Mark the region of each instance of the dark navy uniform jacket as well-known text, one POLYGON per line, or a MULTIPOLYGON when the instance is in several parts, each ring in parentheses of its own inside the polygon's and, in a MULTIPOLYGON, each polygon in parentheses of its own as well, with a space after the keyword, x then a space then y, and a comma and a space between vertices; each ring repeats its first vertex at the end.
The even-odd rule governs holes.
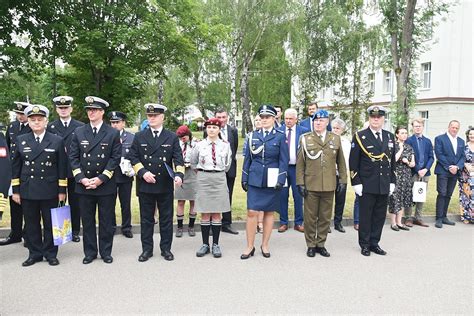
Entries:
POLYGON ((62 138, 51 133, 46 132, 40 144, 36 142, 34 134, 31 132, 27 134, 18 136, 17 141, 17 149, 12 159, 12 185, 13 193, 19 193, 22 199, 41 200, 56 199, 59 193, 66 193, 67 184, 66 173, 67 159, 62 138))
POLYGON ((101 196, 106 195, 115 194, 117 189, 114 172, 120 162, 121 154, 121 145, 119 132, 110 126, 103 123, 95 138, 90 124, 86 124, 76 129, 72 139, 69 154, 68 154, 75 180, 78 184, 75 188, 76 193, 101 196), (79 182, 84 178, 93 178, 98 177, 103 183, 95 189, 87 189, 79 182))
POLYGON ((137 181, 138 193, 148 193, 153 194, 174 192, 174 178, 171 177, 165 165, 165 163, 171 168, 175 167, 175 175, 184 178, 184 163, 178 137, 172 132, 163 128, 156 140, 154 137, 151 129, 146 129, 135 134, 129 158, 137 176, 137 181), (156 183, 152 184, 143 180, 143 176, 148 170, 155 175, 156 183))
POLYGON ((267 137, 264 138, 263 129, 252 132, 248 139, 248 143, 245 149, 245 156, 242 173, 242 182, 247 182, 249 185, 262 188, 263 187, 267 187, 267 180, 268 168, 279 168, 278 183, 284 186, 286 179, 289 161, 289 152, 287 143, 285 133, 276 129, 272 129, 269 133, 267 137))
POLYGON ((6 205, 6 201, 11 183, 11 167, 9 155, 9 150, 6 141, 5 136, 0 131, 0 212, 6 205))
MULTIPOLYGON (((76 128, 84 125, 84 123, 74 119, 71 119, 67 128, 65 128, 61 120, 58 119, 48 124, 47 130, 52 133, 63 138, 64 143, 66 150, 68 154, 70 146, 72 142, 72 138, 75 132, 74 132, 76 128)), ((68 159, 67 166, 67 178, 73 178, 72 169, 68 159)))
POLYGON ((390 183, 396 183, 395 171, 396 167, 395 162, 395 139, 393 134, 385 130, 382 130, 382 145, 380 145, 371 130, 368 128, 355 134, 352 141, 352 146, 349 159, 349 163, 351 180, 352 185, 363 184, 363 193, 380 194, 389 194, 390 183), (360 142, 357 139, 357 134, 360 142))
MULTIPOLYGON (((134 134, 123 130, 121 137, 120 135, 120 139, 122 146, 122 150, 121 157, 124 157, 125 159, 129 159, 129 155, 131 147, 133 142, 134 136, 134 134)), ((133 177, 129 177, 123 174, 120 167, 121 166, 117 167, 115 172, 116 178, 116 182, 119 183, 133 182, 133 177)))
POLYGON ((26 134, 32 132, 32 131, 28 124, 26 125, 20 130, 20 124, 22 124, 18 121, 15 121, 10 124, 7 129, 6 134, 6 138, 7 146, 9 147, 10 151, 10 157, 13 157, 17 145, 16 142, 16 138, 20 135, 26 134))

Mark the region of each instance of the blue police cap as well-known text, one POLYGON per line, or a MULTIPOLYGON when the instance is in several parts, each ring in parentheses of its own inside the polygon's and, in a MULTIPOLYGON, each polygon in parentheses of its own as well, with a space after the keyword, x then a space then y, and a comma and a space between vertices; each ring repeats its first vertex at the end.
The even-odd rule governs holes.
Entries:
POLYGON ((125 121, 127 117, 126 118, 126 114, 123 113, 118 111, 113 111, 108 114, 109 120, 110 122, 119 121, 125 121))
POLYGON ((313 114, 312 118, 313 122, 315 119, 324 118, 329 118, 329 112, 325 110, 319 109, 321 110, 319 110, 313 114))
POLYGON ((263 104, 265 105, 260 106, 260 107, 258 110, 258 114, 261 115, 267 115, 275 117, 277 114, 276 109, 271 105, 263 104))

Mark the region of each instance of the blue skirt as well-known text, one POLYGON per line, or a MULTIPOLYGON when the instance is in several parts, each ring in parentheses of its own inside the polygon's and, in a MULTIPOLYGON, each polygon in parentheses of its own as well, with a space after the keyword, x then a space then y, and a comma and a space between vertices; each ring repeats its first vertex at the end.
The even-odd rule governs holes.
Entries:
POLYGON ((251 210, 268 212, 271 211, 279 211, 280 207, 280 191, 276 190, 273 188, 264 187, 266 188, 261 188, 249 185, 247 195, 247 209, 251 209, 251 210))

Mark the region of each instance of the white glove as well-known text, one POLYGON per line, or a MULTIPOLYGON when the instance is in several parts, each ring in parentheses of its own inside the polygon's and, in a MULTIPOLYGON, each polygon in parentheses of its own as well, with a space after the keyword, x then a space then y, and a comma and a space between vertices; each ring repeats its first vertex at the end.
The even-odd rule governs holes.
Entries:
POLYGON ((362 184, 357 184, 359 185, 354 185, 353 188, 356 194, 356 195, 361 196, 362 196, 363 186, 362 184))
POLYGON ((129 177, 133 177, 135 173, 132 167, 130 160, 126 159, 125 160, 122 156, 121 160, 120 165, 121 170, 123 174, 129 177))
POLYGON ((390 195, 392 195, 395 189, 395 183, 390 183, 389 194, 390 195))

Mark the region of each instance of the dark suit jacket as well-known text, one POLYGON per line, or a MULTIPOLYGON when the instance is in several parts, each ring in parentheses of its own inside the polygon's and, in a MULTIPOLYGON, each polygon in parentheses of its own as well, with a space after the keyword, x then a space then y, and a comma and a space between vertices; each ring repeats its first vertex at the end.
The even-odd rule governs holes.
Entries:
POLYGON ((464 140, 457 136, 457 151, 455 155, 452 145, 450 140, 447 134, 443 134, 435 138, 435 148, 434 148, 437 161, 435 168, 435 174, 439 175, 443 175, 449 177, 455 177, 458 175, 454 175, 449 172, 449 166, 454 165, 458 166, 458 171, 464 168, 465 157, 464 150, 465 144, 464 140))
MULTIPOLYGON (((134 137, 134 134, 123 130, 122 134, 120 137, 121 142, 122 146, 122 152, 121 157, 124 157, 125 159, 129 159, 129 155, 130 149, 132 145, 134 137)), ((116 182, 119 183, 133 182, 133 177, 129 177, 123 174, 120 167, 121 166, 117 167, 115 172, 116 178, 116 182)))
POLYGON ((34 134, 32 132, 24 135, 20 135, 17 139, 17 149, 12 159, 12 168, 13 172, 12 179, 12 185, 13 193, 20 193, 21 198, 35 200, 44 200, 57 198, 58 193, 65 193, 67 188, 66 171, 67 159, 64 144, 62 138, 51 133, 46 132, 40 144, 36 142, 34 134))
MULTIPOLYGON (((313 131, 313 126, 311 117, 307 117, 307 118, 303 120, 298 124, 301 126, 307 129, 309 130, 307 131, 313 131)), ((328 130, 326 131, 332 131, 331 124, 329 123, 326 129, 328 130)))
POLYGON ((425 168, 428 170, 425 176, 431 176, 430 170, 434 162, 433 146, 430 140, 423 135, 420 142, 422 146, 424 159, 423 163, 420 159, 420 151, 417 138, 415 135, 413 135, 407 139, 406 143, 410 145, 414 149, 415 159, 416 166, 412 169, 412 174, 417 174, 418 171, 425 168))
MULTIPOLYGON (((304 127, 297 124, 293 127, 292 132, 296 129, 296 135, 295 140, 296 144, 295 149, 295 157, 297 157, 297 155, 300 143, 299 142, 300 136, 305 133, 310 131, 308 129, 304 127)), ((279 128, 278 129, 284 133, 284 134, 286 138, 286 125, 283 125, 279 128)))
MULTIPOLYGON (((71 119, 70 123, 66 129, 60 119, 58 119, 48 124, 47 130, 52 133, 63 138, 64 144, 66 149, 66 153, 68 153, 72 142, 72 138, 74 134, 76 128, 84 125, 84 123, 74 119, 71 119)), ((67 166, 67 178, 73 178, 72 169, 68 159, 67 166)))
POLYGON ((13 157, 17 145, 16 142, 16 138, 20 135, 26 134, 32 131, 28 124, 20 131, 20 122, 18 121, 13 121, 8 127, 6 131, 6 138, 7 146, 9 147, 10 151, 10 157, 13 157))
MULTIPOLYGON (((228 137, 228 141, 230 145, 230 147, 232 151, 232 162, 229 171, 225 174, 229 177, 234 178, 236 177, 237 162, 236 161, 236 153, 238 149, 238 130, 235 128, 227 124, 226 127, 228 137)), ((203 137, 204 139, 207 137, 207 133, 204 129, 203 137)))
POLYGON ((75 188, 76 193, 83 194, 100 196, 116 194, 117 188, 114 172, 120 162, 121 154, 121 145, 119 132, 110 126, 103 123, 95 138, 90 124, 86 124, 76 129, 73 137, 68 156, 70 161, 76 183, 78 183, 75 188), (98 177, 103 183, 95 189, 87 189, 79 182, 84 178, 93 178, 98 177))
POLYGON ((136 173, 137 181, 137 189, 138 193, 158 194, 161 193, 172 193, 174 190, 174 177, 171 177, 166 167, 165 163, 171 168, 175 167, 175 175, 184 178, 184 162, 181 148, 179 144, 179 140, 175 133, 163 128, 156 141, 150 128, 136 133, 129 154, 129 158, 136 173), (143 176, 148 170, 155 175, 156 183, 149 183, 143 180, 143 176))
POLYGON ((354 136, 352 142, 352 146, 349 159, 351 181, 352 185, 363 184, 363 193, 380 194, 389 194, 390 183, 396 183, 395 168, 396 170, 395 151, 395 142, 394 135, 386 130, 382 130, 382 147, 378 142, 370 129, 368 128, 357 133, 363 146, 367 152, 376 155, 385 154, 384 158, 380 161, 373 161, 363 150, 354 136))

